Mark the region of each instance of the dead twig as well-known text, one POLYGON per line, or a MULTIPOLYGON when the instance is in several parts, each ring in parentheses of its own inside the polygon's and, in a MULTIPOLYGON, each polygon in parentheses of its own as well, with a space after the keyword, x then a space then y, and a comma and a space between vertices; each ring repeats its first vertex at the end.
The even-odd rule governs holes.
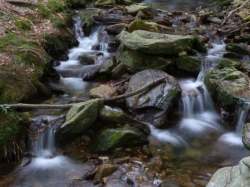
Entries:
POLYGON ((250 0, 246 0, 241 6, 231 11, 230 12, 226 18, 225 17, 221 24, 222 25, 227 21, 229 17, 230 17, 236 12, 242 8, 248 3, 250 2, 250 0))

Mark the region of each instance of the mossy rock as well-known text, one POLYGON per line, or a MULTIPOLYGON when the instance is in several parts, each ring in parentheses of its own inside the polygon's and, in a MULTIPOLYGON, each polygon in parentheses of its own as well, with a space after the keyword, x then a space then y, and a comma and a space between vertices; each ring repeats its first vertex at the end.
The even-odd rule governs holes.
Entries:
POLYGON ((154 32, 160 32, 158 28, 158 24, 153 22, 151 22, 140 20, 135 20, 128 25, 128 30, 126 31, 131 32, 132 32, 136 30, 142 30, 154 32))
POLYGON ((241 65, 242 63, 238 61, 228 59, 224 59, 220 61, 219 60, 218 67, 220 69, 222 69, 226 67, 233 67, 237 69, 240 69, 241 67, 241 65))
POLYGON ((191 73, 198 74, 200 72, 201 68, 201 60, 199 58, 188 56, 181 56, 183 57, 179 57, 174 60, 176 64, 177 68, 191 73))
POLYGON ((224 68, 222 69, 215 69, 206 74, 204 80, 208 90, 215 101, 217 103, 224 109, 228 111, 234 112, 236 107, 243 107, 245 101, 249 101, 250 99, 250 95, 249 80, 248 76, 234 68, 224 68))
POLYGON ((127 68, 127 69, 130 73, 134 73, 147 69, 151 69, 166 70, 167 66, 171 63, 164 58, 160 56, 156 55, 151 55, 135 51, 121 51, 118 57, 118 61, 124 64, 127 68))
POLYGON ((79 62, 83 65, 91 65, 95 63, 94 59, 88 56, 85 55, 82 55, 78 56, 78 58, 79 62))
POLYGON ((82 13, 80 16, 81 21, 82 23, 82 27, 83 31, 86 36, 89 36, 91 32, 91 30, 94 24, 94 19, 92 15, 87 13, 82 13))
POLYGON ((27 133, 26 129, 23 125, 19 123, 19 118, 17 114, 17 113, 9 111, 8 110, 6 114, 0 109, 0 156, 0 160, 7 160, 15 158, 20 159, 21 157, 21 153, 24 151, 25 147, 25 143, 24 141, 27 133))
POLYGON ((128 14, 135 16, 139 11, 141 11, 145 13, 146 13, 151 10, 150 6, 145 3, 135 3, 137 4, 133 4, 129 6, 125 7, 126 10, 128 14))
POLYGON ((42 44, 47 53, 51 56, 56 59, 63 55, 67 54, 69 48, 75 46, 77 46, 79 42, 75 39, 74 35, 70 33, 65 31, 66 32, 62 32, 59 34, 54 34, 54 33, 47 35, 44 36, 44 40, 43 44, 42 44))
POLYGON ((116 4, 116 0, 97 0, 94 4, 95 7, 106 7, 111 6, 116 4))
POLYGON ((56 28, 60 30, 61 29, 65 29, 69 27, 71 25, 73 25, 73 21, 70 15, 66 13, 61 13, 60 16, 56 15, 53 15, 51 18, 52 25, 56 28))
POLYGON ((148 143, 148 141, 146 140, 144 135, 136 128, 131 127, 129 128, 124 128, 110 129, 106 129, 101 132, 95 137, 93 141, 91 141, 91 145, 90 145, 93 152, 98 153, 103 153, 110 152, 114 149, 118 147, 131 147, 148 143))
POLYGON ((249 51, 240 45, 235 43, 230 43, 226 45, 226 50, 236 53, 240 54, 245 55, 249 54, 249 51))
POLYGON ((193 48, 198 51, 204 53, 207 51, 206 47, 203 40, 198 36, 196 35, 192 35, 194 39, 194 41, 193 48))
POLYGON ((245 147, 249 150, 250 150, 250 123, 245 123, 247 124, 244 124, 243 128, 242 137, 242 141, 245 147))
POLYGON ((99 99, 93 99, 91 100, 73 105, 67 113, 66 116, 66 120, 62 125, 61 127, 57 129, 56 134, 56 139, 61 142, 65 142, 70 141, 79 136, 83 135, 90 126, 93 125, 96 120, 98 115, 99 109, 103 107, 103 100, 99 99))
POLYGON ((222 55, 224 56, 222 57, 227 58, 236 59, 240 59, 243 57, 239 54, 234 52, 228 52, 222 55))

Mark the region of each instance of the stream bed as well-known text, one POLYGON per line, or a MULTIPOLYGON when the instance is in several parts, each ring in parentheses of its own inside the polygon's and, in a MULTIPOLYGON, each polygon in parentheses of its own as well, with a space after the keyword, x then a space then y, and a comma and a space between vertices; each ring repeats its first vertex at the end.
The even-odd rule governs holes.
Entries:
MULTIPOLYGON (((106 186, 116 187, 121 186, 158 186, 160 179, 175 179, 182 187, 194 187, 205 186, 216 170, 222 167, 238 164, 239 160, 244 157, 249 155, 249 151, 246 150, 241 141, 241 131, 239 130, 227 129, 224 125, 203 82, 204 75, 208 70, 217 66, 218 61, 222 59, 222 55, 225 51, 225 43, 218 41, 212 41, 213 47, 207 53, 202 69, 197 78, 189 77, 177 78, 182 90, 182 97, 179 101, 179 108, 169 120, 172 125, 167 129, 160 129, 150 126, 151 133, 149 137, 149 148, 153 155, 152 159, 140 160, 141 164, 137 167, 126 168, 129 172, 125 175, 119 170, 115 172, 110 176, 106 186), (124 177, 133 176, 144 176, 147 170, 157 171, 158 174, 152 177, 152 180, 132 185, 128 185, 125 181, 124 177)), ((64 154, 63 150, 58 150, 54 137, 55 132, 57 125, 61 123, 66 112, 65 110, 48 110, 40 109, 31 111, 32 119, 32 123, 31 127, 38 131, 45 131, 41 137, 34 137, 35 141, 31 144, 31 153, 36 156, 32 159, 32 162, 19 171, 7 177, 14 178, 11 187, 29 187, 52 186, 56 187, 69 186, 101 186, 95 185, 90 181, 83 181, 77 182, 83 175, 92 169, 94 165, 93 160, 87 161, 83 161, 83 157, 74 153, 70 154, 64 154), (65 155, 75 155, 71 157, 65 155)), ((107 44, 104 37, 99 37, 108 34, 104 31, 102 26, 98 26, 92 30, 90 36, 85 37, 80 25, 80 18, 74 18, 75 23, 76 37, 79 42, 79 46, 71 49, 68 54, 69 58, 67 61, 60 61, 60 65, 54 67, 60 75, 60 80, 57 82, 50 82, 51 86, 59 90, 64 90, 65 94, 53 97, 44 102, 58 104, 85 100, 89 99, 89 90, 100 83, 89 81, 83 81, 82 77, 89 72, 99 68, 104 60, 116 54, 107 52, 107 44), (78 62, 78 55, 87 54, 95 59, 95 64, 91 65, 83 65, 78 62), (92 48, 97 45, 100 45, 100 50, 95 50, 92 48)), ((148 3, 157 8, 169 10, 184 10, 188 8, 201 5, 205 1, 181 1, 145 0, 144 2, 148 3)), ((239 111, 239 118, 237 124, 239 129, 244 123, 246 111, 239 111)), ((84 151, 82 148, 77 151, 84 151)))

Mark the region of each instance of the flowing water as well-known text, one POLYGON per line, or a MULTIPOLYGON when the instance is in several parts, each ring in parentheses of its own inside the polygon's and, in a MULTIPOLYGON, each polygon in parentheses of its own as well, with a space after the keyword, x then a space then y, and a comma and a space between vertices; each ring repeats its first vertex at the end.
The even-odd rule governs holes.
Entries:
MULTIPOLYGON (((204 74, 210 69, 215 67, 225 51, 225 44, 221 43, 214 43, 213 48, 209 50, 201 71, 197 79, 191 78, 182 78, 178 79, 180 85, 183 91, 179 104, 178 118, 172 119, 174 125, 167 129, 157 129, 150 125, 151 133, 149 137, 151 150, 155 156, 154 159, 160 159, 162 164, 158 170, 160 178, 174 178, 183 186, 204 186, 218 168, 229 165, 236 164, 243 157, 249 154, 241 143, 240 133, 249 107, 239 112, 239 118, 237 124, 237 130, 230 132, 223 127, 223 123, 220 116, 214 108, 213 103, 203 82, 204 74)), ((84 164, 65 156, 59 151, 56 148, 54 137, 55 129, 62 120, 65 111, 61 110, 35 110, 33 113, 33 121, 32 126, 38 133, 33 137, 32 154, 37 156, 33 158, 31 163, 18 172, 14 174, 15 178, 14 186, 26 187, 31 186, 69 186, 73 180, 81 178, 90 168, 84 164), (40 138, 39 131, 46 131, 40 138)), ((51 82, 51 86, 66 91, 64 95, 52 98, 53 103, 64 103, 74 100, 79 100, 88 98, 88 91, 95 83, 83 81, 82 77, 93 68, 100 67, 105 59, 111 57, 107 50, 107 44, 105 40, 98 39, 103 33, 102 27, 95 28, 89 37, 85 37, 80 26, 81 24, 79 18, 75 18, 76 36, 79 42, 79 46, 71 49, 69 52, 69 60, 65 61, 61 61, 59 66, 55 67, 61 77, 60 81, 56 82, 51 82), (91 65, 83 65, 78 62, 78 55, 86 54, 95 58, 95 64, 91 65), (94 45, 100 45, 100 50, 91 50, 94 45)), ((126 184, 119 182, 118 178, 114 173, 113 180, 108 181, 111 186, 126 186, 126 184)), ((178 5, 179 1, 168 1, 173 6, 178 5)), ((82 186, 93 186, 92 182, 86 182, 82 186)), ((159 3, 161 6, 161 1, 145 1, 149 3, 159 3)), ((188 3, 196 2, 198 1, 185 1, 188 3)), ((162 2, 166 5, 166 1, 162 2)))

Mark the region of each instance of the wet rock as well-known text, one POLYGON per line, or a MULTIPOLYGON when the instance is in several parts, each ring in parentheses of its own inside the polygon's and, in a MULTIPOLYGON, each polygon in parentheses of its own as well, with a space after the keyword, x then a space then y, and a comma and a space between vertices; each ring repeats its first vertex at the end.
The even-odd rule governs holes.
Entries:
POLYGON ((119 169, 115 166, 111 164, 105 164, 103 165, 97 166, 96 168, 96 172, 95 176, 93 180, 93 183, 96 184, 100 183, 102 181, 102 177, 103 178, 110 175, 119 169))
POLYGON ((156 17, 158 18, 154 18, 153 20, 155 23, 167 26, 172 26, 172 22, 168 19, 164 17, 156 17))
POLYGON ((122 111, 115 110, 103 108, 100 110, 99 117, 103 123, 104 122, 106 124, 110 127, 116 127, 119 125, 129 125, 129 126, 138 128, 140 131, 147 135, 151 134, 150 133, 150 130, 148 126, 139 122, 126 114, 122 111))
POLYGON ((250 123, 246 123, 243 128, 242 137, 242 141, 245 147, 249 150, 250 150, 250 123))
POLYGON ((235 37, 233 41, 234 43, 247 42, 249 45, 250 43, 250 34, 246 33, 243 34, 239 36, 235 36, 235 37))
POLYGON ((99 71, 100 74, 104 74, 108 75, 111 74, 112 70, 114 67, 114 62, 110 60, 106 61, 108 62, 105 62, 103 66, 99 71))
POLYGON ((119 164, 128 163, 130 160, 130 156, 124 156, 126 157, 117 158, 113 159, 113 163, 115 164, 119 164))
POLYGON ((109 98, 114 97, 118 95, 117 90, 115 87, 111 87, 110 85, 101 85, 95 88, 93 88, 89 91, 90 97, 95 98, 109 98))
POLYGON ((144 12, 140 10, 136 15, 137 18, 142 19, 148 19, 148 17, 144 12))
POLYGON ((220 25, 222 22, 222 20, 217 17, 210 17, 206 19, 208 20, 207 21, 211 22, 212 23, 220 25))
POLYGON ((95 63, 94 59, 88 56, 85 55, 82 55, 78 56, 78 58, 79 62, 83 65, 90 65, 95 63))
POLYGON ((80 16, 80 17, 82 24, 82 28, 85 35, 85 36, 89 36, 89 35, 91 32, 91 30, 94 24, 94 19, 91 14, 86 13, 82 13, 80 16))
POLYGON ((131 32, 132 32, 136 30, 143 30, 153 32, 159 32, 158 25, 157 23, 151 22, 140 20, 135 20, 128 25, 128 30, 126 31, 131 32))
POLYGON ((222 69, 226 67, 235 67, 233 68, 239 69, 240 68, 242 63, 238 61, 228 59, 224 59, 220 61, 219 60, 218 67, 220 69, 222 69))
POLYGON ((114 14, 104 14, 100 16, 93 16, 94 20, 98 22, 100 22, 104 24, 113 24, 126 23, 130 22, 134 20, 135 19, 129 16, 126 16, 114 14))
POLYGON ((65 142, 71 140, 76 137, 82 135, 96 120, 99 109, 103 106, 103 101, 99 99, 93 99, 91 100, 73 105, 70 109, 66 115, 66 120, 62 125, 61 127, 57 129, 56 134, 56 139, 59 141, 65 142))
POLYGON ((116 41, 113 41, 109 43, 108 42, 108 46, 107 50, 109 53, 116 52, 119 46, 119 42, 115 40, 116 41))
POLYGON ((119 62, 123 63, 126 67, 128 71, 128 72, 133 73, 147 69, 157 69, 162 70, 164 71, 170 63, 167 60, 160 56, 156 55, 151 55, 135 51, 122 51, 124 52, 120 52, 120 53, 117 59, 118 59, 119 62))
POLYGON ((128 14, 135 16, 139 11, 141 11, 145 13, 146 13, 151 9, 150 6, 144 3, 136 3, 138 4, 134 4, 126 7, 125 8, 128 14))
POLYGON ((138 145, 146 144, 147 142, 144 135, 138 129, 133 127, 129 127, 129 128, 106 129, 100 132, 94 139, 91 143, 90 145, 93 152, 98 153, 102 153, 109 152, 118 147, 132 147, 138 145))
POLYGON ((222 69, 215 69, 209 72, 205 77, 205 83, 211 95, 217 102, 219 104, 228 112, 229 111, 234 111, 236 105, 237 106, 243 106, 244 102, 244 100, 250 100, 250 98, 249 77, 241 72, 234 68, 224 68, 222 69))
POLYGON ((236 59, 240 59, 243 57, 238 54, 233 52, 228 52, 224 54, 223 53, 223 57, 228 58, 236 59))
POLYGON ((242 46, 238 44, 232 43, 230 43, 226 45, 226 50, 236 53, 240 54, 245 55, 249 54, 249 51, 245 48, 242 46))
POLYGON ((175 62, 178 69, 184 70, 188 72, 193 73, 198 75, 200 71, 201 67, 201 60, 199 58, 188 56, 181 56, 183 57, 179 57, 175 59, 175 62))
POLYGON ((116 4, 116 1, 114 0, 97 0, 94 4, 94 6, 99 7, 105 7, 103 8, 111 6, 116 4))
POLYGON ((173 179, 165 179, 167 180, 163 180, 160 185, 159 187, 180 187, 180 185, 173 179))
POLYGON ((124 31, 123 31, 117 36, 118 40, 122 43, 128 48, 132 50, 137 50, 144 53, 153 54, 165 54, 163 55, 172 54, 177 54, 183 51, 187 52, 191 50, 193 46, 194 40, 195 39, 191 36, 171 35, 145 31, 141 30, 138 30, 131 33, 124 31))
POLYGON ((143 118, 159 128, 164 122, 170 107, 177 99, 180 95, 181 89, 176 79, 164 72, 157 70, 150 69, 139 72, 131 77, 128 89, 126 92, 127 93, 134 91, 152 82, 153 81, 163 77, 167 78, 161 83, 145 92, 135 96, 126 99, 126 103, 129 108, 133 110, 141 110, 142 114, 145 114, 143 118), (149 112, 154 112, 154 116, 152 113, 146 115, 146 110, 144 113, 143 109, 153 109, 149 112))
POLYGON ((127 24, 125 23, 117 23, 119 24, 110 25, 106 27, 105 28, 106 31, 110 34, 116 35, 121 33, 119 32, 122 32, 127 26, 127 24))
POLYGON ((193 48, 200 52, 201 52, 205 53, 207 50, 205 44, 204 45, 204 40, 200 39, 202 38, 196 35, 192 35, 194 39, 194 41, 193 48))
POLYGON ((213 176, 209 182, 206 187, 225 187, 223 186, 232 187, 250 186, 250 157, 244 157, 239 163, 239 165, 229 167, 225 167, 218 170, 213 176))
POLYGON ((93 66, 86 68, 85 71, 84 71, 82 76, 83 80, 87 81, 90 80, 94 79, 98 73, 100 69, 101 69, 103 65, 93 65, 93 66))

